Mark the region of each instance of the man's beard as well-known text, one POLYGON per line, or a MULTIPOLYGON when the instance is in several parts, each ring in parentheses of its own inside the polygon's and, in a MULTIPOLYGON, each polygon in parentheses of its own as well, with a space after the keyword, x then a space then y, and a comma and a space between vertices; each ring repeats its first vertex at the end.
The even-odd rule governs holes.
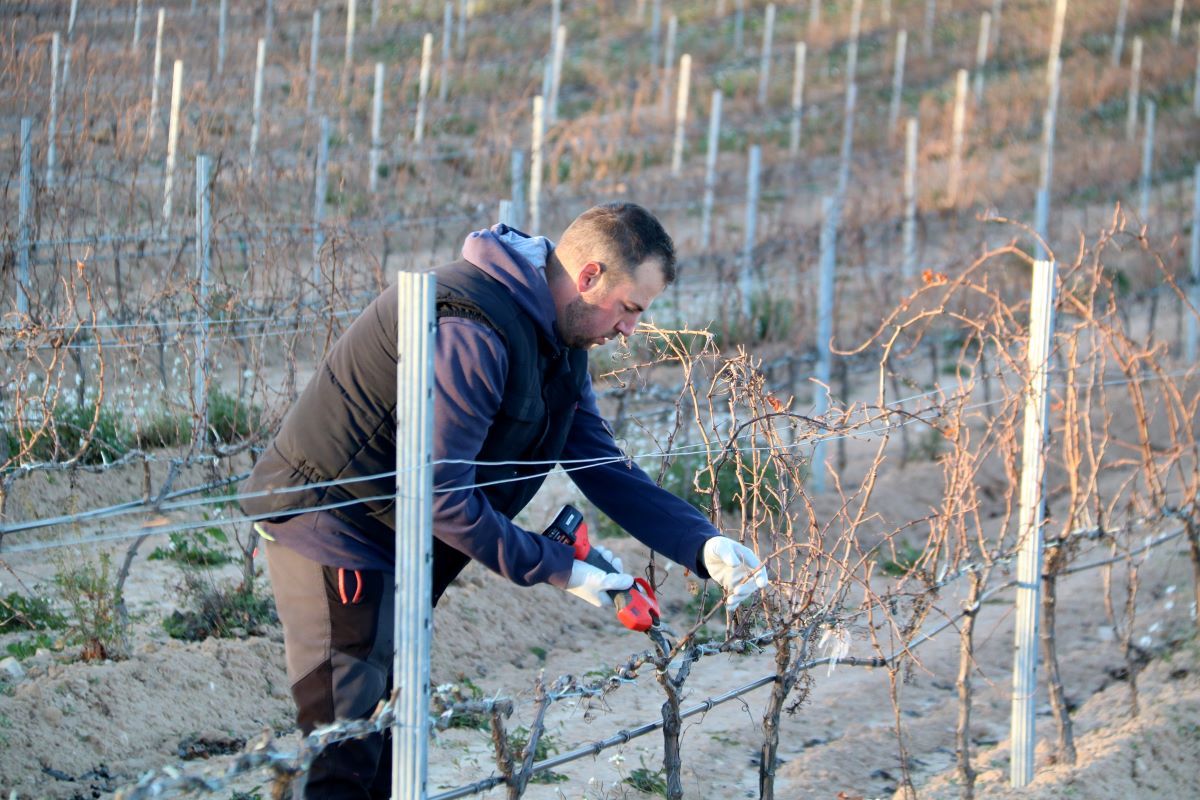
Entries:
POLYGON ((559 333, 567 347, 586 349, 598 344, 595 340, 606 334, 596 334, 588 337, 587 332, 595 326, 590 324, 597 315, 595 308, 584 301, 578 296, 569 302, 564 310, 563 317, 559 322, 559 333))

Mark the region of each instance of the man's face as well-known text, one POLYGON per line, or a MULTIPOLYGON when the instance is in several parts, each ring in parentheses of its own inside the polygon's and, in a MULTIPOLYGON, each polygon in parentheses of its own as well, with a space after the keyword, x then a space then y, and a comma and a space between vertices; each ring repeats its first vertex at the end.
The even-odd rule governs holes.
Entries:
POLYGON ((618 335, 631 336, 641 315, 665 287, 661 266, 655 258, 639 265, 631 276, 612 268, 590 263, 584 267, 577 281, 578 295, 568 303, 558 321, 560 334, 567 346, 585 349, 602 344, 618 335))

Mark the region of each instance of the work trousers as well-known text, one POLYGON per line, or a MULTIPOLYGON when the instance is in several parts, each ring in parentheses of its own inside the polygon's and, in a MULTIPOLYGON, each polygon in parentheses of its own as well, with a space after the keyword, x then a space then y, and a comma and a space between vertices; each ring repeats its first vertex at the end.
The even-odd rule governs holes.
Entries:
MULTIPOLYGON (((393 652, 394 573, 374 570, 349 570, 320 565, 277 543, 265 542, 268 568, 284 635, 288 678, 298 711, 297 723, 304 734, 337 719, 365 718, 371 715, 380 700, 390 695, 393 652)), ((315 760, 292 794, 294 798, 333 800, 389 798, 391 785, 391 735, 377 734, 361 739, 352 739, 325 749, 315 760)))

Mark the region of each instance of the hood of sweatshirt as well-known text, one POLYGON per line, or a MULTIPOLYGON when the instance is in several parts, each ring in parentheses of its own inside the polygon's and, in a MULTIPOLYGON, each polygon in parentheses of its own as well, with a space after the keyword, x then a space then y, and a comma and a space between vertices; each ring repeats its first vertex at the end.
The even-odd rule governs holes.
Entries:
POLYGON ((497 224, 492 227, 469 234, 462 248, 462 257, 505 286, 516 302, 534 321, 549 341, 561 344, 556 327, 557 314, 545 275, 546 262, 555 244, 545 237, 533 237, 504 224, 497 224))

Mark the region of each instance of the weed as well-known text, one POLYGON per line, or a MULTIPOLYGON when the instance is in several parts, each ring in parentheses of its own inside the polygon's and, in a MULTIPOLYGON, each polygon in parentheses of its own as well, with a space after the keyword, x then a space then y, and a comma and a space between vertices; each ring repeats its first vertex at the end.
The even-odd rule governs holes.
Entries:
POLYGON ((122 657, 127 649, 127 627, 118 611, 122 603, 122 597, 111 575, 111 556, 101 552, 98 564, 91 562, 69 566, 62 563, 54 579, 70 609, 73 622, 71 629, 72 641, 82 645, 81 660, 88 661, 122 657))
POLYGON ((544 647, 536 646, 529 646, 529 652, 536 656, 540 662, 544 663, 548 654, 544 647))
POLYGON ((191 415, 162 410, 138 427, 134 435, 136 445, 143 449, 175 447, 189 443, 191 435, 191 415))
POLYGON ((635 769, 622 781, 640 792, 664 797, 668 797, 668 788, 664 776, 663 770, 651 770, 643 765, 643 766, 635 769))
MULTIPOLYGON (((677 457, 660 476, 662 486, 693 505, 704 508, 711 508, 712 488, 712 478, 708 468, 708 460, 705 454, 688 454, 677 457)), ((717 472, 717 489, 721 509, 730 513, 738 510, 741 504, 741 486, 739 480, 739 468, 727 461, 717 472)), ((774 464, 768 464, 762 475, 756 477, 766 486, 777 485, 779 477, 774 464)), ((740 467, 741 477, 748 486, 755 483, 755 477, 749 464, 742 463, 740 467)), ((761 498, 772 512, 778 512, 778 499, 772 495, 766 494, 761 498)))
POLYGON ((896 548, 896 559, 889 559, 884 561, 880 568, 883 574, 894 577, 899 577, 909 573, 924 554, 922 550, 906 542, 901 542, 896 548))
POLYGON ((218 388, 212 388, 208 394, 208 423, 210 439, 223 443, 232 443, 252 437, 261 426, 262 409, 218 388))
POLYGON ((42 597, 25 597, 14 592, 0 599, 0 633, 29 630, 58 630, 66 627, 67 622, 64 616, 53 609, 49 600, 42 597))
MULTIPOLYGON (((439 685, 432 698, 432 707, 434 714, 440 717, 444 715, 457 703, 481 700, 484 695, 483 690, 470 679, 460 673, 455 683, 439 685)), ((476 712, 455 712, 446 719, 445 727, 478 730, 489 730, 490 722, 487 714, 476 712)))
POLYGON ((56 650, 61 648, 61 642, 45 632, 39 632, 30 639, 17 640, 6 645, 6 652, 11 656, 19 660, 23 660, 32 657, 40 649, 56 650))
MULTIPOLYGON (((120 414, 104 406, 65 404, 55 406, 46 425, 35 428, 23 428, 16 431, 16 438, 27 451, 25 459, 36 462, 65 461, 77 457, 80 463, 88 465, 103 464, 119 458, 128 452, 134 441, 134 436, 127 428, 120 414)), ((3 433, 6 438, 13 436, 10 430, 3 433)))
POLYGON ((945 443, 945 437, 938 429, 930 428, 924 432, 915 445, 914 451, 917 458, 935 462, 941 454, 945 443))
POLYGON ((220 527, 210 527, 190 534, 180 533, 170 533, 168 546, 155 548, 148 557, 151 560, 172 560, 186 566, 219 566, 234 561, 234 557, 228 552, 228 537, 220 527))
POLYGON ((789 297, 759 291, 751 296, 749 319, 743 319, 740 314, 721 322, 718 330, 713 333, 715 342, 723 349, 734 343, 754 344, 769 341, 783 341, 788 338, 794 323, 794 303, 789 297))
POLYGON ((211 584, 202 576, 189 572, 184 574, 184 585, 180 587, 182 595, 191 601, 192 609, 184 611, 177 610, 163 620, 163 627, 172 638, 188 641, 199 641, 209 637, 224 638, 237 638, 262 633, 266 625, 277 623, 277 619, 272 599, 261 596, 239 584, 222 586, 211 584))
MULTIPOLYGON (((508 739, 510 750, 518 758, 523 758, 528 745, 530 732, 528 728, 521 726, 508 735, 508 739)), ((544 732, 539 738, 533 756, 534 761, 541 761, 558 752, 558 747, 551 736, 544 732)), ((531 783, 551 784, 563 782, 568 780, 568 776, 548 770, 536 774, 529 779, 531 783)))

